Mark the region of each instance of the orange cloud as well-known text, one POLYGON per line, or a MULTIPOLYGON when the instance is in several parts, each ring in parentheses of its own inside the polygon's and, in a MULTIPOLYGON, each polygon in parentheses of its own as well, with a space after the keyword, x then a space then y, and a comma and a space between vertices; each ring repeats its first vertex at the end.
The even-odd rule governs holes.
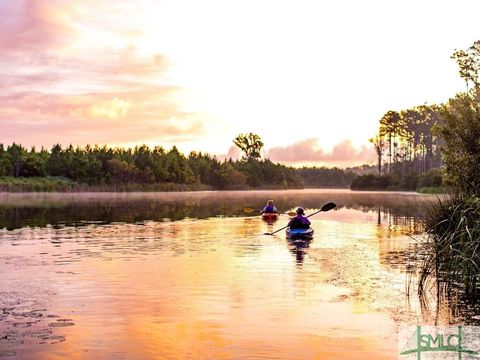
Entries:
POLYGON ((49 146, 57 142, 64 144, 111 143, 119 144, 149 141, 170 142, 190 140, 201 136, 204 132, 201 122, 191 115, 177 110, 175 105, 168 101, 168 89, 163 93, 157 93, 147 97, 142 92, 77 95, 66 96, 36 93, 20 94, 0 97, 0 101, 3 105, 0 109, 0 123, 2 127, 2 142, 7 143, 18 141, 25 145, 44 145, 49 146))
POLYGON ((127 116, 128 112, 132 105, 132 103, 126 100, 117 97, 111 98, 113 99, 103 101, 94 105, 90 109, 90 115, 95 118, 104 119, 116 119, 121 118, 127 116))

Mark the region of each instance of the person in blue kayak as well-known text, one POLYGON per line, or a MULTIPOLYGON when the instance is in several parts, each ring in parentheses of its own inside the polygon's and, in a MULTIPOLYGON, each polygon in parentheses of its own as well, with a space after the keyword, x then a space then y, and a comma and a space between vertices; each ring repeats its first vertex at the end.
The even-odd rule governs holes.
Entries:
POLYGON ((291 228, 289 229, 307 229, 309 228, 311 224, 307 217, 304 216, 304 210, 302 207, 298 207, 296 211, 297 215, 291 219, 290 220, 287 226, 291 228))
POLYGON ((273 203, 273 200, 268 200, 267 203, 267 205, 262 209, 261 214, 265 214, 264 213, 268 214, 273 213, 278 214, 278 210, 276 208, 273 203))

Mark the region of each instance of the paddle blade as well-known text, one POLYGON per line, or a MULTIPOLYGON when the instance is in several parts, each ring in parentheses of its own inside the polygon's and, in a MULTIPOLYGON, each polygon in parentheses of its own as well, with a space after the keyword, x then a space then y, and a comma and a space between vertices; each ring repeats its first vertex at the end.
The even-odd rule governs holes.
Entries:
POLYGON ((291 217, 293 217, 297 215, 296 212, 287 212, 286 214, 291 217))
POLYGON ((256 209, 245 207, 247 208, 243 208, 243 211, 247 213, 250 213, 256 211, 256 209))
POLYGON ((330 202, 328 203, 323 206, 322 205, 321 211, 324 212, 329 211, 336 207, 336 204, 332 202, 330 202))

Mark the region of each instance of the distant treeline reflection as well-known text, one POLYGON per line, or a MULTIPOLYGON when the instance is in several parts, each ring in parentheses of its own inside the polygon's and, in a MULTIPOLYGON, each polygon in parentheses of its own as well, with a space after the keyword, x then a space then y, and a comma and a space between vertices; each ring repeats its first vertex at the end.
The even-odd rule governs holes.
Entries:
POLYGON ((353 209, 371 213, 376 217, 379 224, 398 225, 411 228, 417 232, 422 230, 422 205, 428 197, 412 195, 369 194, 342 192, 310 192, 306 191, 268 192, 241 192, 153 193, 149 194, 136 193, 126 194, 70 194, 19 195, 11 194, 2 199, 0 207, 0 228, 11 230, 24 227, 67 226, 80 226, 91 223, 110 223, 114 222, 135 223, 146 221, 178 221, 186 218, 201 219, 212 217, 258 216, 258 212, 246 213, 242 209, 249 207, 260 209, 264 206, 266 199, 273 198, 278 209, 282 212, 291 210, 298 206, 303 206, 308 211, 319 208, 326 202, 333 201, 337 203, 337 209, 353 209))

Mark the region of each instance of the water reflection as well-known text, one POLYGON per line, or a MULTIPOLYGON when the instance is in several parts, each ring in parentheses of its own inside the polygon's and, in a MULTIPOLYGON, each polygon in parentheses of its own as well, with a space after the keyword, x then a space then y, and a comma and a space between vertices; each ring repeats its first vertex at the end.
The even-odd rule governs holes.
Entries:
MULTIPOLYGON (((465 274, 453 273, 443 270, 439 273, 438 267, 439 263, 434 252, 431 251, 431 245, 428 241, 423 241, 418 243, 415 249, 409 255, 409 262, 415 265, 406 270, 409 274, 409 284, 410 297, 418 297, 423 321, 437 325, 441 325, 462 324, 480 326, 480 303, 478 300, 478 289, 468 289, 467 277, 465 274)), ((466 275, 473 276, 478 276, 478 267, 472 263, 470 268, 461 270, 472 271, 466 275)))
POLYGON ((185 193, 179 194, 99 194, 1 195, 0 258, 2 277, 0 284, 0 349, 15 358, 55 359, 88 357, 108 359, 193 358, 197 357, 222 359, 253 358, 302 359, 306 358, 387 359, 396 356, 396 329, 401 324, 416 324, 423 320, 421 305, 414 300, 408 305, 405 277, 408 256, 418 243, 409 235, 421 232, 421 205, 433 198, 409 194, 374 194, 331 191, 185 193), (267 224, 258 216, 249 216, 241 211, 245 207, 259 207, 271 197, 282 212, 303 205, 309 213, 330 201, 336 202, 339 209, 311 217, 316 232, 313 242, 297 243, 286 241, 284 231, 271 236, 261 236, 285 225, 289 217, 283 214, 275 224, 267 224))
POLYGON ((422 219, 423 204, 432 200, 433 196, 423 196, 407 193, 365 193, 361 192, 292 190, 288 191, 187 192, 181 193, 113 193, 33 194, 16 194, 0 193, 0 227, 11 230, 28 226, 32 227, 59 226, 78 226, 95 222, 102 224, 118 222, 133 223, 149 220, 160 221, 176 221, 189 218, 200 219, 219 216, 244 216, 257 217, 256 213, 247 214, 242 211, 244 207, 261 208, 266 198, 274 198, 278 209, 283 212, 291 211, 300 205, 307 209, 318 209, 330 200, 337 204, 337 210, 344 208, 357 210, 370 213, 376 212, 380 223, 397 224, 405 219, 422 219))
POLYGON ((303 264, 304 258, 308 251, 308 249, 310 245, 311 240, 296 240, 298 241, 291 240, 287 240, 289 248, 291 252, 295 257, 297 264, 297 266, 301 266, 303 264))

